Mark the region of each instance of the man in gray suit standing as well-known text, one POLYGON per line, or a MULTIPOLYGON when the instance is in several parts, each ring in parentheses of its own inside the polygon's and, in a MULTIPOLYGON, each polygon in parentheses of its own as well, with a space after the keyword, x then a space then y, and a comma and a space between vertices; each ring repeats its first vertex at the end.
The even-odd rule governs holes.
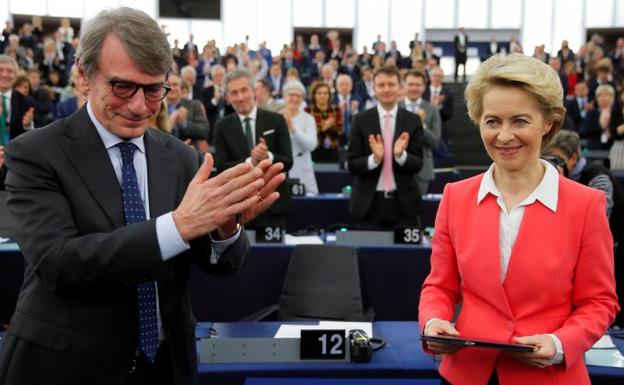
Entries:
POLYGON ((422 98, 424 92, 426 87, 425 74, 416 70, 409 70, 404 77, 405 98, 399 103, 401 107, 405 108, 409 111, 418 115, 422 122, 424 134, 423 139, 423 167, 417 175, 418 184, 420 192, 423 194, 428 193, 429 183, 435 179, 433 156, 433 152, 440 144, 442 131, 440 114, 438 108, 422 98))
POLYGON ((101 12, 81 29, 81 42, 76 55, 79 75, 89 90, 87 103, 73 115, 13 139, 6 148, 8 208, 15 225, 15 236, 25 259, 24 280, 15 311, 0 350, 0 384, 101 385, 119 384, 198 385, 195 326, 187 284, 192 265, 208 272, 222 275, 234 272, 243 266, 250 245, 240 225, 254 218, 280 197, 275 190, 284 179, 281 165, 262 161, 256 168, 244 163, 212 178, 212 155, 204 157, 171 135, 148 126, 168 92, 167 75, 173 61, 169 45, 157 22, 141 11, 123 7, 101 12))

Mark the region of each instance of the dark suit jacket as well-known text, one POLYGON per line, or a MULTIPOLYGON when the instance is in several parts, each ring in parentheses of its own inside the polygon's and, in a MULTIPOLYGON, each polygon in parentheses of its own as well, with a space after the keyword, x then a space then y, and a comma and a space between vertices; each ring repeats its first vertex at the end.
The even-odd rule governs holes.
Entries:
POLYGON ((572 99, 566 100, 565 105, 566 109, 566 113, 574 122, 577 132, 580 128, 584 119, 581 115, 581 111, 580 111, 578 102, 576 98, 572 99))
MULTIPOLYGON (((232 113, 218 122, 216 126, 215 155, 216 168, 220 172, 245 161, 250 155, 245 135, 238 114, 232 113)), ((283 162, 285 173, 291 168, 293 163, 290 136, 285 119, 280 114, 258 108, 257 112, 255 130, 256 144, 262 136, 266 142, 269 151, 273 153, 274 162, 283 162)), ((280 194, 280 198, 267 210, 277 216, 285 215, 292 201, 291 194, 285 182, 277 190, 280 194)))
MULTIPOLYGON (((586 138, 588 140, 587 147, 593 150, 608 150, 611 145, 612 141, 611 139, 608 143, 601 143, 601 135, 603 131, 599 124, 600 116, 600 111, 597 107, 587 112, 586 117, 581 126, 579 133, 582 138, 586 138)), ((623 121, 621 107, 616 103, 611 110, 611 116, 609 129, 612 138, 616 138, 617 134, 616 129, 623 121)))
POLYGON ((208 235, 192 241, 190 250, 163 262, 156 234, 155 218, 170 211, 180 203, 187 186, 201 163, 201 155, 169 134, 150 128, 144 135, 147 160, 150 220, 127 226, 124 219, 121 188, 101 139, 83 107, 69 118, 59 120, 44 129, 34 130, 10 142, 7 151, 8 174, 6 179, 9 212, 15 224, 15 236, 25 259, 24 283, 0 355, 0 384, 123 384, 138 342, 136 294, 137 283, 153 280, 157 282, 161 318, 170 354, 176 385, 198 383, 194 320, 187 283, 193 262, 204 271, 226 275, 242 267, 249 244, 243 232, 240 239, 224 252, 216 266, 210 263, 211 243, 208 235))
POLYGON ((467 58, 468 39, 468 35, 464 35, 465 39, 465 44, 463 47, 460 43, 459 34, 454 37, 453 43, 455 51, 454 53, 455 59, 455 61, 461 63, 465 63, 467 58))
POLYGON ((224 93, 221 94, 221 98, 217 101, 217 105, 213 105, 212 101, 214 94, 214 85, 212 85, 203 89, 201 99, 206 111, 206 114, 209 122, 210 130, 208 137, 208 142, 213 145, 215 138, 215 131, 216 123, 223 117, 233 112, 231 105, 227 104, 224 93))
POLYGON ((18 92, 14 90, 11 94, 11 102, 10 135, 10 140, 20 135, 25 132, 24 127, 22 123, 23 118, 25 114, 31 107, 34 108, 35 107, 35 103, 33 99, 18 92))
POLYGON ((210 131, 210 125, 201 102, 197 100, 180 99, 179 106, 186 108, 188 111, 186 128, 180 134, 180 139, 204 140, 208 139, 210 131))
POLYGON ((62 102, 59 102, 56 107, 56 117, 57 119, 69 117, 72 114, 77 111, 78 107, 77 102, 78 102, 78 98, 74 96, 62 102))
MULTIPOLYGON (((445 122, 451 119, 453 115, 453 109, 454 101, 452 93, 443 85, 440 92, 441 95, 445 95, 445 99, 440 107, 440 115, 443 122, 445 122)), ((431 101, 431 92, 428 84, 423 94, 421 97, 429 102, 431 101)))
MULTIPOLYGON (((376 106, 356 115, 352 124, 348 152, 348 169, 354 176, 354 182, 349 207, 350 213, 356 218, 363 218, 370 209, 382 169, 381 165, 372 170, 368 170, 367 161, 372 152, 368 142, 369 135, 381 134, 378 110, 376 106)), ((417 183, 416 177, 423 164, 422 154, 423 146, 423 128, 419 117, 402 108, 398 108, 395 129, 394 142, 402 132, 408 132, 410 136, 409 144, 407 148, 407 159, 402 167, 393 160, 393 169, 399 202, 404 211, 407 218, 414 219, 419 216, 421 204, 421 195, 417 183)))

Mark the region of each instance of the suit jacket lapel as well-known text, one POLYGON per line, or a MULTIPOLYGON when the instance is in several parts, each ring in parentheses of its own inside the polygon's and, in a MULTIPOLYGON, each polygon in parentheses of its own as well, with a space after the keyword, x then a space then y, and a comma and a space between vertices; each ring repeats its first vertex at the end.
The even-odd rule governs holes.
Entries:
POLYGON ((259 143, 259 139, 264 136, 263 135, 264 129, 265 127, 263 126, 264 120, 264 115, 262 110, 258 109, 257 111, 255 129, 255 144, 259 143))
MULTIPOLYGON (((244 158, 249 156, 247 149, 248 146, 245 132, 240 120, 237 114, 233 113, 231 116, 232 122, 231 126, 228 128, 228 125, 223 125, 224 129, 230 129, 233 131, 226 134, 226 137, 231 137, 234 142, 233 147, 240 150, 243 154, 244 158)), ((258 125, 256 121, 256 128, 258 125)))
POLYGON ((374 111, 374 119, 372 119, 371 123, 371 134, 377 136, 375 135, 381 134, 380 120, 379 113, 376 107, 375 107, 373 111, 374 111))
POLYGON ((178 187, 177 181, 169 179, 170 176, 175 175, 176 161, 175 153, 171 149, 171 138, 159 138, 148 129, 144 136, 144 140, 146 151, 150 214, 150 218, 154 218, 167 212, 173 209, 175 205, 176 191, 178 187))
POLYGON ((115 229, 125 224, 123 210, 121 189, 106 149, 95 127, 88 116, 85 105, 77 113, 70 117, 66 124, 65 137, 60 142, 67 157, 94 198, 106 214, 115 229))

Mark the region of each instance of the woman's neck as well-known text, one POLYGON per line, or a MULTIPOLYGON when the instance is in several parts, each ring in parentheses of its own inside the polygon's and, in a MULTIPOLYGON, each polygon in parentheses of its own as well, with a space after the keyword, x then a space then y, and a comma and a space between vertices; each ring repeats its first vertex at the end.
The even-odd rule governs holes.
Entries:
POLYGON ((538 159, 534 164, 521 170, 514 171, 506 170, 501 167, 495 167, 493 176, 496 186, 501 193, 508 212, 519 203, 528 197, 540 183, 545 173, 545 168, 538 159))

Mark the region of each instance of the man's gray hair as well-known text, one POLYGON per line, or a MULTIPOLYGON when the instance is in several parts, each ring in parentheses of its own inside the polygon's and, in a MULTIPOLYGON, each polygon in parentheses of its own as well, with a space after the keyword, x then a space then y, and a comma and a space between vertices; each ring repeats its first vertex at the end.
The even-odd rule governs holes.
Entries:
POLYGON ((132 61, 142 71, 151 75, 165 74, 171 69, 173 61, 168 41, 156 21, 142 11, 127 7, 119 7, 119 8, 103 10, 93 19, 88 22, 81 30, 80 43, 76 53, 77 57, 84 67, 87 76, 91 77, 96 73, 102 45, 107 36, 113 34, 118 37, 132 61))
POLYGON ((228 89, 228 84, 233 81, 242 78, 244 78, 248 80, 250 86, 253 88, 254 82, 254 80, 252 76, 249 71, 242 69, 236 69, 232 71, 228 73, 227 73, 224 79, 224 89, 226 90, 226 94, 228 89))
POLYGON ((16 74, 18 70, 19 69, 18 64, 13 57, 10 56, 5 54, 0 54, 0 63, 5 62, 7 62, 11 64, 12 65, 15 72, 16 74))
POLYGON ((546 146, 542 152, 547 155, 551 155, 555 149, 559 149, 569 158, 575 153, 577 154, 579 159, 582 157, 582 153, 580 145, 580 139, 579 134, 573 131, 565 130, 561 130, 554 136, 550 143, 546 146))

